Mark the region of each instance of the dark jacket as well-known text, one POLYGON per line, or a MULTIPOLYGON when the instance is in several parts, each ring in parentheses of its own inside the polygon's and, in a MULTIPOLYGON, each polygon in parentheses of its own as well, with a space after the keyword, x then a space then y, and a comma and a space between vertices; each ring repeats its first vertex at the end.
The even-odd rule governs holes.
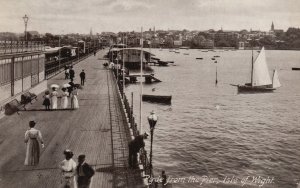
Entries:
POLYGON ((129 148, 130 152, 138 153, 140 149, 144 147, 145 145, 143 135, 140 135, 136 136, 134 140, 132 140, 129 144, 129 148))
POLYGON ((85 72, 81 72, 80 74, 80 78, 85 79, 85 72))
POLYGON ((70 78, 74 78, 75 74, 75 71, 72 69, 71 68, 69 72, 70 78))
POLYGON ((93 168, 89 165, 86 163, 81 164, 83 165, 78 165, 76 169, 76 170, 78 177, 77 181, 78 185, 89 185, 91 181, 91 179, 95 172, 93 168), (80 173, 80 169, 82 166, 82 170, 83 174, 80 173))

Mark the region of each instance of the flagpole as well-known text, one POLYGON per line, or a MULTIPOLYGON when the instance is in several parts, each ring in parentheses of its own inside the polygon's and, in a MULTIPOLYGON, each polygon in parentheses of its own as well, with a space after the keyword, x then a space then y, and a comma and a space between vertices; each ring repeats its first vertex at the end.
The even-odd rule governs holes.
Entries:
POLYGON ((141 52, 140 57, 141 55, 140 74, 140 133, 141 135, 143 130, 142 121, 142 103, 143 87, 142 83, 143 71, 143 27, 141 27, 141 52))

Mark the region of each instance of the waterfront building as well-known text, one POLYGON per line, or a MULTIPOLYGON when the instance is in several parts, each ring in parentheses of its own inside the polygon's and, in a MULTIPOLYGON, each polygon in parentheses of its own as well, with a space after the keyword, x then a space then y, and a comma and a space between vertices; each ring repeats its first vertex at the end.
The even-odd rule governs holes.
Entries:
POLYGON ((21 95, 26 92, 29 91, 33 93, 38 94, 45 90, 47 88, 47 84, 45 78, 45 65, 44 44, 40 42, 8 41, 0 41, 0 103, 0 109, 2 114, 4 111, 4 105, 14 99, 20 100, 21 95))
MULTIPOLYGON (((112 48, 107 55, 108 58, 115 63, 121 64, 123 60, 123 56, 124 54, 124 59, 125 67, 129 69, 135 69, 140 68, 141 56, 141 51, 140 49, 132 48, 112 48)), ((150 57, 154 55, 147 51, 143 50, 142 57, 143 63, 149 62, 151 61, 150 57)))

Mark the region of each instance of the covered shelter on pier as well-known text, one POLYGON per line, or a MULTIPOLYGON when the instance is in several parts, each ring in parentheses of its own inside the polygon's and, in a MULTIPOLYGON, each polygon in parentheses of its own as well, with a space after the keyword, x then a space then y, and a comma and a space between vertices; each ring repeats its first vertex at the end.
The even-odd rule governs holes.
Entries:
POLYGON ((119 63, 123 62, 123 57, 124 55, 124 59, 125 67, 129 69, 136 69, 140 67, 141 59, 141 53, 143 57, 142 56, 143 65, 151 61, 151 57, 155 55, 145 50, 143 50, 136 48, 111 48, 107 55, 110 61, 115 62, 113 63, 121 62, 119 63), (142 50, 142 54, 141 52, 142 50))

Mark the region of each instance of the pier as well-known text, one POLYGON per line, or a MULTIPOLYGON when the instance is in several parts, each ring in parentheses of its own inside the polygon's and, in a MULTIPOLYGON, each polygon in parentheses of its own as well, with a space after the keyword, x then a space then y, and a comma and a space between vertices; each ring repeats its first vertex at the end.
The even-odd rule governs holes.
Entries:
MULTIPOLYGON (((104 56, 104 51, 100 51, 96 56, 91 56, 85 59, 74 66, 75 74, 75 78, 74 83, 80 83, 79 73, 83 68, 86 73, 86 82, 82 89, 79 89, 78 99, 80 108, 76 110, 62 110, 44 111, 42 94, 38 95, 37 101, 27 106, 27 110, 0 119, 0 159, 0 187, 13 188, 17 187, 44 188, 55 188, 61 186, 61 172, 57 165, 64 159, 63 151, 70 148, 74 153, 73 159, 77 162, 78 155, 82 154, 86 154, 86 162, 94 168, 95 174, 92 180, 91 187, 94 188, 103 187, 107 188, 114 187, 144 187, 140 169, 130 169, 128 166, 128 144, 132 136, 130 132, 122 106, 115 79, 111 71, 103 67, 103 61, 97 58, 104 56), (24 134, 28 127, 28 123, 31 119, 37 122, 36 128, 41 131, 44 139, 45 148, 41 149, 39 166, 24 166, 25 155, 24 134)), ((61 85, 70 81, 64 79, 64 73, 61 73, 48 80, 48 89, 51 84, 57 84, 61 85)), ((60 100, 58 100, 58 108, 60 108, 60 100)))
MULTIPOLYGON (((145 82, 148 83, 156 82, 160 82, 162 81, 157 78, 153 76, 155 75, 151 74, 143 74, 142 77, 146 78, 145 79, 145 82)), ((131 75, 127 75, 124 77, 129 78, 130 82, 132 82, 132 83, 137 81, 137 78, 141 77, 141 75, 139 74, 129 74, 131 75)))

